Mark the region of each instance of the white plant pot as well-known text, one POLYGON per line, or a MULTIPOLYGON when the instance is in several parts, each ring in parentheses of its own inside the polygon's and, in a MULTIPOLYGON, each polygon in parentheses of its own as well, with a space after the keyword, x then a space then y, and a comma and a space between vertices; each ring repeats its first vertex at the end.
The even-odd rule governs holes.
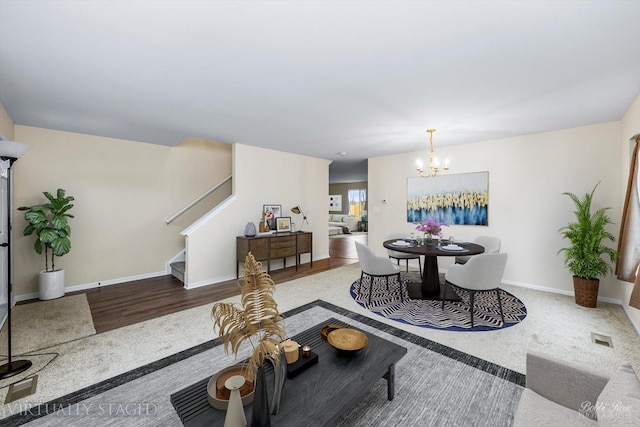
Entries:
POLYGON ((59 298, 65 295, 65 273, 64 269, 47 272, 48 271, 41 271, 39 279, 39 300, 49 300, 59 298))

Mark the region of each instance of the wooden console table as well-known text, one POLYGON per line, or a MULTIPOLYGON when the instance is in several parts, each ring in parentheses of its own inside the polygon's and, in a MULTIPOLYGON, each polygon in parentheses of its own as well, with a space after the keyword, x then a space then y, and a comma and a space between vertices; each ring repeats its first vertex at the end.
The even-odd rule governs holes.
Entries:
POLYGON ((244 262, 247 255, 250 251, 257 261, 267 261, 267 272, 270 273, 270 261, 274 259, 283 259, 285 269, 286 267, 286 258, 295 256, 296 260, 296 270, 298 269, 301 254, 310 253, 310 266, 312 267, 312 232, 296 232, 294 233, 287 233, 275 234, 251 237, 237 236, 236 265, 236 276, 239 277, 239 264, 244 262))

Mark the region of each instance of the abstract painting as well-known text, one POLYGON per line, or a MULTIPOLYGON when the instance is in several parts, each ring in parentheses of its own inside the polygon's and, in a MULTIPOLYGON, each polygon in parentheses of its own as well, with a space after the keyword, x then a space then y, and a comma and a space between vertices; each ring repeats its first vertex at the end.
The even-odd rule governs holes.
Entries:
POLYGON ((424 177, 408 178, 407 215, 407 222, 419 222, 431 219, 449 224, 488 226, 489 178, 489 172, 479 172, 447 175, 434 177, 424 177))

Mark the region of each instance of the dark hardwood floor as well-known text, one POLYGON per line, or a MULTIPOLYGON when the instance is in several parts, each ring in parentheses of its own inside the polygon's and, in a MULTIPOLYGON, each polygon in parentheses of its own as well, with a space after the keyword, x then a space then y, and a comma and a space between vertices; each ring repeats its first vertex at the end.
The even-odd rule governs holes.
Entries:
MULTIPOLYGON (((190 290, 185 290, 182 282, 170 275, 155 278, 135 281, 86 290, 76 293, 86 293, 96 331, 100 333, 146 320, 227 298, 239 294, 236 279, 190 290)), ((367 244, 367 234, 357 234, 338 238, 329 239, 329 259, 314 261, 312 269, 308 263, 300 265, 297 272, 295 267, 271 271, 271 276, 276 284, 340 267, 358 261, 354 243, 358 241, 367 244)))

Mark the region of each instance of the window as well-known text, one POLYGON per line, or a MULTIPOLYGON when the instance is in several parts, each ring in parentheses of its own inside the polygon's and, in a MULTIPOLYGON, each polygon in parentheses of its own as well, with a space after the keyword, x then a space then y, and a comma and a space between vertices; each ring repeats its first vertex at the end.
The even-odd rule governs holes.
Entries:
POLYGON ((348 190, 349 210, 349 215, 362 216, 364 211, 366 210, 366 197, 367 189, 354 189, 352 190, 348 190))

